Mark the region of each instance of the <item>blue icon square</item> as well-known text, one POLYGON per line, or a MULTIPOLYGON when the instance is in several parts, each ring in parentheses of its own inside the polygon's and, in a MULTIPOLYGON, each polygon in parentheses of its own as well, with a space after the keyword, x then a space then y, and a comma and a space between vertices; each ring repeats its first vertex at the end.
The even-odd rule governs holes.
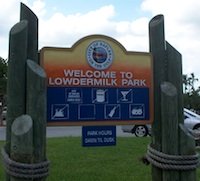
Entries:
POLYGON ((95 119, 95 105, 91 104, 86 104, 82 105, 79 105, 79 119, 95 119))

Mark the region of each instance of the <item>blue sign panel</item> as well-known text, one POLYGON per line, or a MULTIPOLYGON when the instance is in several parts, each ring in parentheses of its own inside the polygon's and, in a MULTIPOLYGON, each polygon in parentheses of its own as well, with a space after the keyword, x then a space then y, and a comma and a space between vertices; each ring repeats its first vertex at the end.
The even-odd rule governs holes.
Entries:
POLYGON ((83 126, 82 129, 82 145, 85 146, 109 146, 116 145, 116 126, 83 126))
POLYGON ((54 121, 66 121, 74 123, 79 122, 86 120, 89 122, 92 121, 100 121, 105 122, 114 120, 117 121, 128 120, 126 121, 135 120, 149 120, 150 115, 149 110, 149 89, 147 88, 110 88, 103 87, 101 88, 95 88, 79 87, 81 88, 73 87, 67 88, 59 87, 49 87, 47 91, 47 98, 48 102, 47 109, 52 111, 48 111, 48 118, 49 122, 54 121))

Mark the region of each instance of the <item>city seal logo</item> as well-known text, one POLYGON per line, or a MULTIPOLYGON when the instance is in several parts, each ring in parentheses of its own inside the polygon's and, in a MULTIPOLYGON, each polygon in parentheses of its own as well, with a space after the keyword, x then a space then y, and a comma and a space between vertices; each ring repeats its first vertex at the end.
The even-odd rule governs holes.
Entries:
POLYGON ((112 64, 113 60, 113 53, 112 49, 109 44, 104 41, 100 40, 99 40, 92 42, 88 47, 86 51, 86 58, 90 66, 98 70, 102 70, 106 69, 112 64))

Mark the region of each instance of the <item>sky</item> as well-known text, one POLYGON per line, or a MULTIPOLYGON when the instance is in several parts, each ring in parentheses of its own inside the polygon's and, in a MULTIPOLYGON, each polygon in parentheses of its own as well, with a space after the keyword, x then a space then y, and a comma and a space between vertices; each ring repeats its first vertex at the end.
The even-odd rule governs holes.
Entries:
POLYGON ((70 47, 78 40, 88 35, 95 34, 101 34, 109 36, 117 40, 129 51, 134 51, 149 52, 149 44, 148 29, 149 21, 155 16, 163 13, 165 22, 165 39, 182 54, 183 73, 186 74, 194 73, 196 77, 200 79, 199 63, 200 59, 200 0, 140 0, 59 0, 7 0, 9 1, 0 0, 1 4, 0 9, 0 56, 7 60, 8 56, 8 42, 10 29, 19 21, 20 11, 20 2, 22 2, 28 6, 39 17, 39 49, 46 46, 61 47, 70 47))

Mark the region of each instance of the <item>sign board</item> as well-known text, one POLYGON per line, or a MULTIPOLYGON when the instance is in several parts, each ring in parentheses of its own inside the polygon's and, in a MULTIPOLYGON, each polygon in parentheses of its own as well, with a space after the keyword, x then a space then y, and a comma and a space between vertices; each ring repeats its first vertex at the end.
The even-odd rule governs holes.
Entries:
POLYGON ((116 145, 116 126, 83 126, 82 129, 82 145, 85 146, 111 146, 116 145))
POLYGON ((152 57, 150 53, 133 52, 129 52, 118 42, 110 37, 99 35, 91 35, 80 40, 71 47, 73 48, 57 48, 47 47, 42 49, 40 53, 41 57, 41 63, 45 70, 48 78, 47 95, 47 111, 48 125, 111 125, 134 124, 150 124, 153 119, 153 106, 152 57))

